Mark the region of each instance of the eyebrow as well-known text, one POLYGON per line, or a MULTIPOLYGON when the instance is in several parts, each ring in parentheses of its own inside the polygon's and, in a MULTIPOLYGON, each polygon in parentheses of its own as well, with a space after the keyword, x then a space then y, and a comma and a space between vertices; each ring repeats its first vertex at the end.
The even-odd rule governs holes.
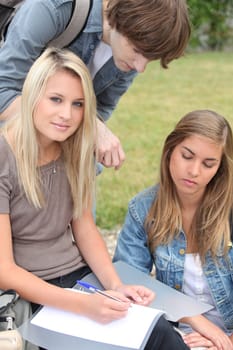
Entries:
MULTIPOLYGON (((195 155, 195 154, 192 150, 185 146, 183 146, 181 147, 188 151, 193 155, 195 155)), ((220 161, 218 159, 214 158, 205 158, 205 161, 220 161)))
MULTIPOLYGON (((50 91, 49 94, 53 95, 57 95, 59 97, 64 97, 64 95, 60 93, 54 91, 50 91)), ((86 97, 76 97, 75 100, 83 100, 84 102, 85 98, 86 97)))

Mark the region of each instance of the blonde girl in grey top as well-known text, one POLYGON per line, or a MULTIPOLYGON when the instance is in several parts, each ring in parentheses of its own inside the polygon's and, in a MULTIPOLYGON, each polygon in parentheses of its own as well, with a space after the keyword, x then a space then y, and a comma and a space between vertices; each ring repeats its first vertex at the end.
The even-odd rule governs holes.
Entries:
POLYGON ((0 289, 15 289, 22 298, 37 304, 49 305, 85 315, 100 322, 108 322, 125 316, 130 304, 128 297, 139 303, 148 304, 153 297, 153 293, 145 288, 137 286, 124 286, 115 271, 103 240, 96 228, 91 211, 95 185, 94 143, 96 128, 96 111, 95 98, 89 73, 82 61, 71 52, 51 48, 46 50, 33 65, 28 74, 23 89, 21 114, 4 126, 0 140, 0 235, 1 239, 0 250, 0 289), (88 295, 80 294, 61 288, 50 281, 72 276, 73 280, 63 287, 74 285, 74 280, 91 270, 97 275, 104 287, 124 301, 120 303, 94 294, 88 295))

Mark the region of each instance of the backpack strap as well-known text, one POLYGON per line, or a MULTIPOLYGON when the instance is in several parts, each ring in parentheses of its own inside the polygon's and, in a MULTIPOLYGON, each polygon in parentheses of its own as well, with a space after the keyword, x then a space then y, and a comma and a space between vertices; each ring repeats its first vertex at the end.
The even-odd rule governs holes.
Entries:
POLYGON ((91 0, 73 0, 74 2, 73 8, 73 12, 70 20, 66 28, 63 33, 53 40, 49 42, 48 46, 54 46, 60 48, 62 48, 66 46, 72 42, 78 35, 80 33, 84 26, 86 22, 91 6, 91 0))
POLYGON ((0 47, 4 40, 5 33, 6 31, 8 26, 15 14, 18 9, 22 4, 25 1, 23 0, 0 0, 0 47))

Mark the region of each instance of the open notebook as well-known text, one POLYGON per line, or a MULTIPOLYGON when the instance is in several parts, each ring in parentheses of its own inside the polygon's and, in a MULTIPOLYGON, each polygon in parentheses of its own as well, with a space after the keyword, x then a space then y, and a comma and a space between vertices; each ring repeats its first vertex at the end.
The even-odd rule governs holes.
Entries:
MULTIPOLYGON (((43 307, 31 320, 20 327, 20 331, 24 338, 31 342, 51 350, 75 350, 79 349, 84 350, 114 350, 143 349, 150 335, 153 328, 162 313, 170 320, 176 321, 185 316, 191 316, 204 313, 213 307, 207 304, 201 303, 190 297, 158 281, 154 278, 120 261, 113 264, 117 271, 123 282, 127 284, 141 284, 151 289, 156 293, 156 297, 149 307, 133 305, 130 309, 126 318, 111 323, 107 325, 101 325, 84 317, 48 307, 43 307)), ((83 280, 102 289, 102 286, 94 274, 89 274, 83 280)))
POLYGON ((32 318, 31 323, 37 326, 68 335, 86 339, 91 341, 113 345, 129 349, 143 349, 148 339, 155 324, 163 312, 153 308, 132 304, 126 317, 122 319, 114 321, 108 324, 103 325, 87 318, 76 314, 45 306, 32 318))

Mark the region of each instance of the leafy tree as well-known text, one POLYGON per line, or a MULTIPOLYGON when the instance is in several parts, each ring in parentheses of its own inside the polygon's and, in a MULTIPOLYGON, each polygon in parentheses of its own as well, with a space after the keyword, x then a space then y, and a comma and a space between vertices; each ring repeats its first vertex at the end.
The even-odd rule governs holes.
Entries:
POLYGON ((202 47, 214 50, 219 50, 223 48, 233 37, 233 0, 186 0, 189 6, 193 30, 191 41, 191 46, 202 46, 202 47))

